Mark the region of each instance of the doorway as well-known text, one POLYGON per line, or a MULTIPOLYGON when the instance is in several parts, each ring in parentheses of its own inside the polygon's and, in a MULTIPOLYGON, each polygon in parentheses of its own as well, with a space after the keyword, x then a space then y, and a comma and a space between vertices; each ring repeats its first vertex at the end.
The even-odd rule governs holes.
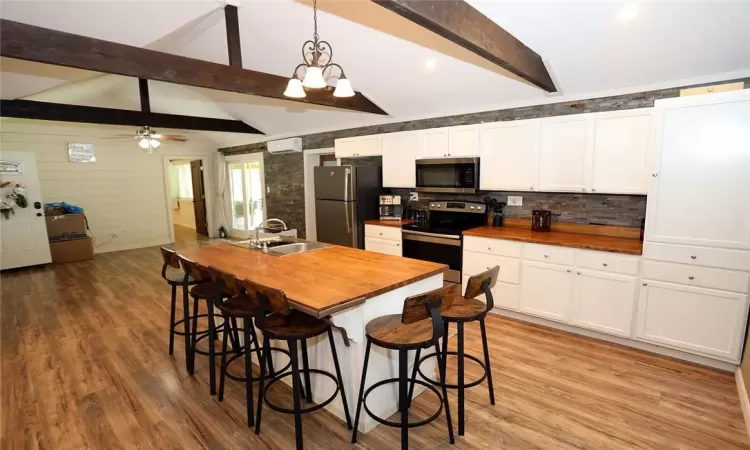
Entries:
POLYGON ((317 241, 316 213, 315 202, 314 168, 320 166, 337 166, 341 162, 335 157, 334 148, 327 148, 323 149, 309 150, 303 153, 304 175, 305 213, 305 224, 306 240, 317 241))
POLYGON ((170 211, 175 242, 187 242, 208 240, 208 226, 205 187, 204 169, 202 160, 170 159, 168 169, 170 192, 170 211))
POLYGON ((262 223, 266 218, 264 167, 262 153, 254 153, 226 157, 227 203, 226 207, 228 211, 230 236, 238 238, 246 238, 250 232, 262 223))

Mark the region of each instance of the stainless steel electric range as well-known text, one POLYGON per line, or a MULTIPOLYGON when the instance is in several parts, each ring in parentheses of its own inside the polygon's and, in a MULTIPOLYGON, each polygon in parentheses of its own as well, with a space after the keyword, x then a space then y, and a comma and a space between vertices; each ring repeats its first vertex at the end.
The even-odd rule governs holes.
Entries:
POLYGON ((444 276, 445 281, 461 284, 462 247, 462 235, 463 231, 486 224, 486 209, 484 204, 458 201, 429 202, 427 221, 402 226, 403 250, 403 257, 419 259, 448 265, 449 269, 444 276))

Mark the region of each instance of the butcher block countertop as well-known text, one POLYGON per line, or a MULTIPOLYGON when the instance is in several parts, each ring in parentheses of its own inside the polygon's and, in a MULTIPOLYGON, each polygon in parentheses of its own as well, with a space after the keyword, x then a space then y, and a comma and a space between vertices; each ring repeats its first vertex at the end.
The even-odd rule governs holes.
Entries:
POLYGON ((414 223, 414 220, 410 219, 394 220, 386 220, 371 219, 363 221, 366 225, 370 225, 385 226, 390 227, 401 228, 402 225, 406 225, 414 223))
POLYGON ((601 251, 635 255, 641 255, 643 244, 639 239, 611 236, 555 231, 545 232, 535 232, 528 228, 514 227, 492 227, 486 226, 472 229, 464 232, 464 236, 473 236, 502 239, 525 242, 601 251))
POLYGON ((335 312, 355 306, 370 298, 447 271, 446 265, 388 255, 340 246, 335 246, 303 253, 281 256, 270 255, 260 251, 223 243, 205 247, 177 252, 203 266, 212 266, 230 273, 241 279, 245 279, 284 291, 294 308, 317 317, 325 317, 335 312))

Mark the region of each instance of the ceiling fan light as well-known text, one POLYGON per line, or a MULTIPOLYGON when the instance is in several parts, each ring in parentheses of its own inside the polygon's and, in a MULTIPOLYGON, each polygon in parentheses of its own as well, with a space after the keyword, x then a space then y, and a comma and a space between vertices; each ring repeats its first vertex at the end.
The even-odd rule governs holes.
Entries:
POLYGON ((301 85, 307 88, 316 89, 325 88, 327 84, 323 76, 321 68, 316 66, 309 66, 306 71, 304 78, 301 85))
POLYGON ((346 77, 341 77, 337 82, 336 87, 333 94, 334 97, 353 97, 355 94, 352 87, 351 83, 346 77))
POLYGON ((155 149, 156 148, 158 148, 161 144, 161 142, 157 140, 152 138, 149 142, 151 147, 155 149))
POLYGON ((139 147, 143 149, 147 149, 150 147, 149 143, 149 139, 145 138, 142 138, 139 142, 139 147))
POLYGON ((292 98, 304 98, 306 95, 304 91, 302 81, 298 78, 294 77, 289 80, 287 87, 283 95, 292 98))

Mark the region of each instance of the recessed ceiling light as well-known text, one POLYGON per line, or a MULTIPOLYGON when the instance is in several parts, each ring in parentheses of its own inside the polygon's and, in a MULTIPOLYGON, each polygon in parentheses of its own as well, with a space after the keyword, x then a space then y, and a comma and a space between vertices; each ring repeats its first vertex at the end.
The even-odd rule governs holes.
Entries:
POLYGON ((638 7, 634 4, 626 4, 618 11, 618 17, 620 21, 625 22, 629 21, 633 19, 637 16, 638 12, 638 7))
POLYGON ((430 70, 430 71, 435 69, 437 64, 437 62, 435 58, 429 58, 425 61, 424 65, 425 69, 430 70))

